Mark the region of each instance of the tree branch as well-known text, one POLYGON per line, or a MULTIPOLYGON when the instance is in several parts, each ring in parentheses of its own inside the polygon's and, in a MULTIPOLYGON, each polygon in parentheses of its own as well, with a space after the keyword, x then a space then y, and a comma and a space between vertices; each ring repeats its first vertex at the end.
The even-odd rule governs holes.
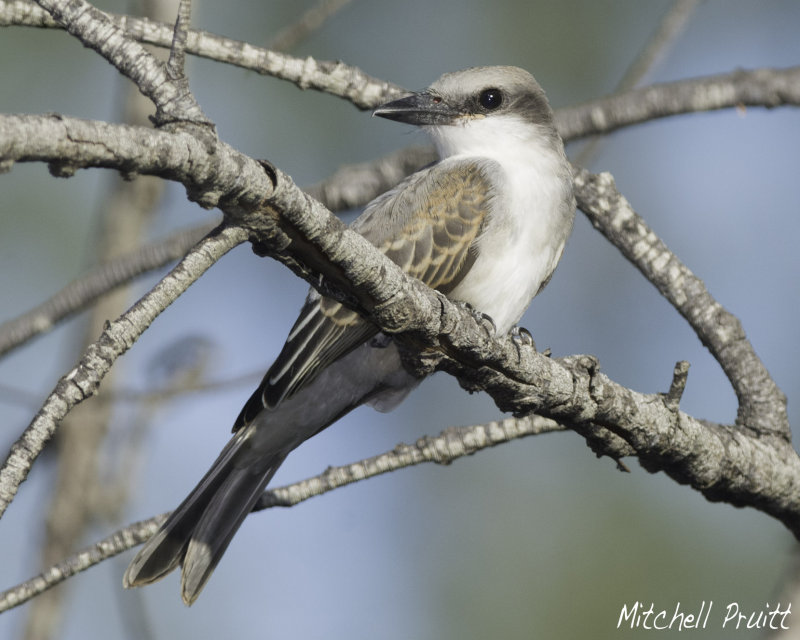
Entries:
POLYGON ((0 325, 0 357, 56 326, 60 321, 75 313, 85 309, 100 297, 127 283, 138 276, 162 267, 180 258, 217 225, 204 225, 178 232, 166 238, 99 265, 68 285, 48 299, 29 311, 0 325))
POLYGON ((699 3, 699 0, 673 0, 671 6, 660 20, 657 30, 648 40, 644 48, 631 63, 617 87, 618 91, 626 91, 632 89, 640 83, 672 46, 684 29, 699 3))
MULTIPOLYGON (((203 224, 176 233, 171 236, 144 246, 129 254, 111 260, 94 268, 33 309, 0 325, 0 357, 53 328, 62 320, 86 308, 101 296, 137 277, 181 258, 193 245, 214 228, 217 224, 203 224)), ((361 207, 378 195, 397 185, 404 177, 436 159, 433 147, 409 147, 392 153, 375 161, 342 167, 326 180, 303 189, 333 212, 361 207)))
POLYGON ((165 65, 129 36, 106 15, 84 0, 35 0, 39 5, 50 13, 57 23, 78 39, 83 45, 96 51, 124 75, 132 80, 144 95, 151 99, 156 107, 156 123, 161 125, 173 122, 185 121, 205 125, 211 124, 187 87, 169 76, 165 65))
MULTIPOLYGON (((103 472, 103 461, 108 458, 108 438, 115 410, 110 402, 90 402, 77 405, 60 423, 58 436, 54 442, 56 475, 50 490, 38 566, 48 567, 68 556, 83 543, 85 532, 92 522, 111 521, 125 503, 125 494, 115 489, 103 472)), ((140 249, 149 224, 167 185, 166 181, 150 176, 141 176, 135 180, 125 180, 113 174, 99 211, 100 224, 92 244, 95 254, 91 258, 103 264, 140 249)), ((46 640, 55 636, 62 626, 63 611, 67 589, 53 589, 34 600, 27 609, 24 640, 46 640)), ((119 317, 131 304, 131 292, 128 286, 119 286, 92 306, 84 321, 83 342, 72 349, 78 355, 101 334, 108 319, 119 317)), ((133 85, 120 77, 124 98, 119 110, 125 122, 147 126, 153 104, 133 85)), ((119 370, 113 367, 105 377, 98 398, 112 394, 120 376, 119 370)), ((159 15, 171 17, 172 9, 162 0, 159 15)), ((125 450, 133 457, 134 441, 125 450)), ((129 472, 125 481, 130 482, 133 477, 129 472)), ((192 247, 186 246, 179 258, 192 247)), ((203 237, 195 235, 195 244, 203 237)), ((155 55, 164 55, 160 49, 155 55)))
MULTIPOLYGON (((642 80, 677 39, 700 0, 674 0, 667 12, 663 15, 655 32, 648 40, 645 46, 634 59, 617 85, 614 93, 619 93, 630 90, 639 85, 642 80)), ((575 164, 583 166, 589 165, 600 142, 600 137, 593 137, 582 148, 574 160, 575 164)))
MULTIPOLYGON (((480 450, 524 437, 563 430, 564 428, 553 421, 535 415, 519 419, 508 419, 467 427, 448 428, 435 437, 420 438, 414 445, 400 444, 392 451, 354 463, 338 467, 330 467, 317 476, 292 484, 266 491, 258 503, 257 510, 280 506, 290 506, 341 487, 392 471, 428 462, 446 465, 459 458, 470 455, 480 450)), ((71 555, 33 578, 0 593, 0 613, 19 605, 72 576, 140 544, 150 538, 169 514, 165 513, 155 517, 128 525, 100 541, 71 555)))
POLYGON ((142 543, 151 537, 169 514, 162 515, 129 525, 98 542, 73 554, 34 577, 18 585, 0 593, 0 613, 20 605, 64 581, 70 577, 142 543))
POLYGON ((284 28, 270 41, 268 48, 277 51, 287 51, 295 47, 298 43, 307 38, 315 31, 321 28, 325 22, 353 0, 318 0, 316 4, 304 12, 298 20, 284 28))
MULTIPOLYGON (((185 51, 198 56, 251 70, 291 82, 303 89, 313 89, 341 97, 348 100, 360 109, 371 109, 391 98, 407 93, 402 87, 375 78, 352 66, 332 61, 318 61, 310 57, 303 59, 279 52, 253 46, 245 42, 222 37, 201 30, 189 30, 185 51)), ((135 40, 143 43, 168 48, 172 46, 173 26, 144 18, 136 18, 124 15, 104 14, 135 40)), ((59 23, 51 19, 45 12, 33 10, 25 0, 0 0, 0 26, 15 25, 48 28, 60 27, 59 23)))
POLYGON ((465 427, 450 427, 435 437, 424 437, 417 440, 413 445, 399 444, 391 451, 344 466, 330 467, 320 475, 286 486, 265 491, 252 511, 258 511, 276 506, 290 507, 308 499, 362 480, 426 462, 448 465, 458 458, 472 455, 478 451, 524 437, 565 430, 563 426, 553 420, 534 415, 518 418, 509 418, 484 424, 465 427))
MULTIPOLYGON (((92 269, 31 310, 0 325, 0 356, 25 344, 30 340, 52 329, 62 320, 85 309, 101 296, 139 276, 182 258, 190 248, 215 227, 217 223, 201 225, 178 232, 168 237, 144 246, 131 253, 108 261, 92 269)), ((433 147, 409 147, 392 153, 375 161, 342 167, 326 180, 305 188, 306 192, 334 212, 361 207, 378 195, 397 185, 403 178, 435 159, 433 147)))
POLYGON ((731 73, 653 85, 611 96, 573 107, 560 108, 555 115, 557 127, 565 140, 571 140, 589 135, 611 132, 621 128, 669 116, 738 107, 751 106, 772 108, 785 105, 800 106, 800 66, 784 69, 737 70, 731 73))
MULTIPOLYGON (((654 85, 591 101, 585 104, 555 109, 556 126, 565 142, 612 131, 654 119, 689 113, 748 106, 771 108, 786 105, 800 106, 800 66, 783 69, 740 70, 730 73, 654 85)), ((356 67, 339 62, 302 59, 198 30, 189 30, 186 51, 205 58, 251 70, 291 82, 303 89, 312 89, 343 98, 363 110, 372 109, 389 99, 409 92, 398 85, 372 77, 356 67)), ((132 38, 143 43, 169 48, 172 41, 173 26, 142 18, 105 14, 132 38)), ((0 26, 16 25, 43 28, 59 27, 58 23, 23 0, 0 0, 0 26)))
MULTIPOLYGON (((212 152, 191 135, 120 127, 52 116, 35 119, 0 116, 0 128, 11 125, 10 144, 0 135, 0 160, 8 169, 14 161, 34 160, 58 163, 54 169, 99 166, 153 174, 183 182, 191 198, 206 206, 220 206, 239 241, 246 235, 262 252, 276 257, 321 290, 367 316, 381 328, 454 375, 468 388, 487 390, 501 408, 521 415, 534 411, 568 425, 616 457, 625 442, 649 471, 663 470, 678 481, 692 485, 710 499, 761 509, 780 520, 800 538, 800 461, 786 439, 784 399, 738 331, 738 321, 719 306, 634 214, 608 177, 579 173, 577 185, 582 208, 606 214, 613 231, 622 226, 621 245, 630 242, 629 255, 699 330, 722 359, 734 348, 748 360, 743 369, 726 370, 750 405, 740 409, 738 427, 717 426, 693 418, 675 409, 675 394, 641 394, 622 387, 598 372, 597 361, 585 356, 555 361, 516 344, 509 338, 491 339, 466 311, 407 276, 363 238, 342 225, 321 204, 300 191, 284 173, 267 163, 258 164, 219 142, 212 152), (701 305, 686 304, 685 298, 700 294, 701 305), (755 382, 742 382, 740 376, 756 376, 755 382)), ((639 90, 559 114, 559 122, 566 138, 611 130, 627 124, 687 111, 750 104, 798 104, 798 68, 788 70, 745 72, 639 90)), ((36 420, 47 437, 70 406, 90 393, 115 358, 143 331, 147 321, 137 327, 138 318, 124 318, 112 327, 122 333, 107 351, 102 343, 62 382, 36 420)), ((340 64, 326 70, 310 59, 290 74, 300 86, 325 87, 349 98, 351 91, 337 80, 353 70, 340 64)), ((43 443, 41 434, 29 429, 0 473, 0 479, 22 480, 43 443)), ((124 68, 140 55, 135 49, 122 47, 106 52, 124 68)), ((353 100, 378 97, 377 85, 360 85, 353 100)), ((17 488, 0 494, 0 507, 4 510, 17 488)), ((103 50, 103 41, 90 31, 82 36, 103 50)), ((64 20, 76 32, 81 15, 64 20)))
POLYGON ((206 208, 220 207, 231 215, 246 211, 252 213, 273 185, 261 165, 220 142, 213 150, 195 136, 185 131, 168 132, 133 125, 113 124, 67 117, 56 114, 41 116, 0 114, 0 167, 8 172, 15 162, 47 162, 52 172, 66 178, 79 169, 90 167, 115 169, 130 177, 139 174, 154 175, 181 183, 186 187, 188 198, 206 208))
MULTIPOLYGON (((754 506, 779 518, 796 534, 800 505, 786 487, 798 478, 797 456, 782 437, 782 443, 769 437, 769 424, 747 424, 763 436, 760 440, 744 436, 744 432, 701 422, 669 410, 662 396, 639 394, 619 386, 595 372, 596 366, 579 360, 556 363, 538 354, 520 356, 518 347, 509 339, 492 340, 468 313, 406 275, 400 269, 293 184, 289 178, 275 168, 265 164, 261 181, 248 182, 232 195, 209 181, 196 197, 205 203, 209 189, 228 215, 225 203, 238 203, 234 218, 249 231, 250 238, 328 295, 333 296, 366 315, 386 332, 403 334, 397 339, 417 350, 426 347, 444 355, 441 367, 459 376, 463 383, 487 390, 502 409, 524 414, 533 411, 567 424, 588 437, 602 441, 610 431, 630 445, 648 469, 665 471, 681 482, 688 482, 710 498, 754 506), (770 478, 754 477, 750 470, 754 458, 767 465, 770 450, 781 464, 770 478), (724 459, 712 452, 739 448, 739 454, 724 459), (271 179, 264 190, 264 175, 271 179)), ((613 212, 612 220, 631 219, 629 208, 607 177, 591 177, 579 173, 578 198, 587 209, 593 208, 593 190, 597 207, 613 212)), ((161 164, 161 174, 184 176, 182 167, 161 164)), ((192 149, 192 166, 203 167, 203 147, 192 149)), ((221 145, 213 156, 223 167, 228 165, 221 145)), ((649 239, 652 232, 636 222, 637 233, 649 239)), ((657 275, 664 266, 657 261, 651 265, 657 275)), ((722 349, 728 348, 727 336, 720 336, 722 349)), ((230 158, 231 165, 248 166, 244 158, 236 163, 230 158)), ((122 144, 122 132, 116 127, 116 140, 122 144)), ((612 440, 614 456, 620 444, 612 440)), ((129 157, 139 157, 128 147, 129 157)))
POLYGON ((12 447, 6 460, 0 469, 0 518, 14 497, 19 486, 26 478, 35 460, 55 431, 58 424, 71 408, 96 393, 98 386, 117 358, 131 347, 157 316, 223 255, 246 239, 246 234, 240 227, 224 228, 207 236, 166 276, 145 296, 117 320, 109 324, 96 342, 89 346, 77 366, 60 380, 30 425, 12 447))
POLYGON ((598 371, 597 361, 590 357, 573 357, 552 361, 536 353, 522 353, 518 370, 499 371, 496 367, 475 368, 450 358, 443 361, 441 368, 456 376, 471 389, 480 388, 488 392, 502 410, 523 414, 532 411, 565 424, 585 437, 601 441, 607 437, 602 431, 610 431, 630 445, 644 468, 652 472, 663 471, 680 483, 690 485, 712 501, 724 501, 735 506, 751 506, 771 515, 782 522, 796 537, 800 537, 800 458, 784 437, 770 435, 754 436, 739 428, 709 423, 672 409, 664 394, 641 394, 619 385, 598 371))
POLYGON ((332 211, 338 211, 361 208, 379 195, 394 187, 407 176, 437 159, 435 149, 431 146, 413 146, 396 151, 374 161, 343 166, 322 182, 305 188, 308 194, 321 202, 332 211))
POLYGON ((703 284, 664 244, 617 190, 610 174, 593 175, 582 169, 575 168, 578 206, 587 215, 594 226, 622 252, 677 310, 689 323, 720 365, 734 388, 739 402, 737 425, 761 435, 776 435, 790 441, 791 435, 786 406, 786 399, 755 352, 738 319, 715 300, 703 284))
MULTIPOLYGON (((609 174, 596 176, 574 166, 579 207, 596 227, 630 260, 691 325, 702 342, 717 360, 734 388, 739 402, 738 425, 763 434, 771 433, 789 439, 790 433, 785 396, 772 379, 745 334, 740 322, 713 299, 700 279, 678 260, 617 191, 609 174)), ((326 193, 334 203, 342 201, 349 207, 359 206, 375 197, 386 185, 380 178, 393 172, 385 164, 387 157, 374 169, 373 180, 369 179, 370 170, 367 164, 346 169, 333 177, 331 186, 318 186, 316 191, 326 193), (357 176, 360 184, 366 186, 375 183, 375 192, 365 188, 360 195, 364 200, 335 192, 336 178, 350 175, 357 176)), ((407 150, 393 159, 413 169, 425 163, 429 158, 415 150, 407 150)))
POLYGON ((185 91, 188 91, 188 81, 185 74, 185 55, 186 44, 191 18, 191 0, 179 0, 178 11, 173 31, 173 36, 169 58, 166 65, 167 75, 185 91))

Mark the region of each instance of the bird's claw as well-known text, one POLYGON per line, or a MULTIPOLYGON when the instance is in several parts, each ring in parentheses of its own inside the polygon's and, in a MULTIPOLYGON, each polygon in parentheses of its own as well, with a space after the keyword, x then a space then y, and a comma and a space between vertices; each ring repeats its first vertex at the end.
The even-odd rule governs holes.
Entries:
POLYGON ((518 352, 518 359, 521 360, 523 347, 531 347, 536 352, 536 346, 531 333, 524 327, 515 326, 510 330, 509 335, 518 352))
POLYGON ((530 331, 523 327, 515 326, 510 331, 511 339, 517 344, 524 346, 535 346, 534 340, 530 331))
POLYGON ((488 337, 493 337, 496 333, 496 326, 491 316, 476 309, 469 303, 464 301, 463 301, 458 301, 457 304, 462 308, 469 311, 478 324, 482 326, 488 337))

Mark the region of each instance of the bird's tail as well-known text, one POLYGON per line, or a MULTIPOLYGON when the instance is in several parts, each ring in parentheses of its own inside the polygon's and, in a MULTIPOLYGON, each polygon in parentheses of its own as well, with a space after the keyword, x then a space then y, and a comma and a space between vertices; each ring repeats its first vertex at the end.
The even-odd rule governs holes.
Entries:
POLYGON ((285 454, 276 454, 255 464, 248 446, 248 429, 246 427, 234 435, 210 469, 194 489, 139 552, 128 567, 123 579, 123 585, 127 588, 148 584, 160 579, 181 564, 182 568, 181 592, 184 603, 190 605, 195 601, 224 553, 233 536, 260 496, 277 469, 285 458, 285 454))

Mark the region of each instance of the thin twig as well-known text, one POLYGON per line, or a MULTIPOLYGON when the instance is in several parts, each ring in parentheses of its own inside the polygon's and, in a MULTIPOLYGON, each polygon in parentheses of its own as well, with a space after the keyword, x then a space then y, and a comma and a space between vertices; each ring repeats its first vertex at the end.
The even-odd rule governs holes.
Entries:
POLYGON ((174 81, 183 83, 187 82, 185 71, 185 61, 186 43, 191 20, 191 11, 192 5, 191 0, 179 0, 178 10, 173 32, 173 39, 167 64, 167 73, 174 81))
POLYGON ((617 88, 618 91, 626 91, 638 86, 671 48, 677 39, 681 35, 698 4, 700 0, 674 0, 668 11, 662 18, 655 33, 649 38, 646 45, 626 71, 617 88))
MULTIPOLYGON (((202 124, 211 124, 187 87, 181 86, 168 76, 165 65, 146 50, 105 14, 84 0, 36 0, 39 5, 50 13, 56 21, 85 46, 93 49, 133 82, 156 106, 156 121, 161 124, 177 121, 187 121, 202 124)), ((174 30, 170 29, 170 47, 174 30)))
POLYGON ((534 415, 519 418, 509 418, 480 425, 448 428, 435 437, 424 437, 417 440, 413 445, 399 444, 391 451, 344 466, 330 467, 320 475, 283 487, 267 490, 256 504, 253 510, 257 511, 275 506, 290 507, 308 499, 361 480, 426 462, 447 465, 459 458, 473 454, 478 451, 524 437, 556 431, 562 431, 566 428, 553 420, 534 415))
POLYGON ((180 258, 216 225, 204 225, 178 232, 162 240, 142 247, 128 254, 112 259, 94 268, 33 309, 0 325, 0 356, 24 344, 33 338, 52 329, 63 319, 86 308, 103 295, 141 275, 164 266, 180 258))
MULTIPOLYGON (((80 544, 90 523, 109 519, 109 504, 120 510, 124 506, 121 499, 113 500, 108 499, 109 484, 101 479, 101 468, 114 407, 109 402, 91 402, 78 404, 62 421, 56 443, 56 476, 50 490, 41 545, 39 566, 49 566, 67 556, 80 544)), ((100 206, 98 232, 92 243, 96 254, 92 258, 104 265, 122 256, 131 267, 130 256, 140 246, 166 187, 166 182, 150 176, 140 176, 134 180, 127 180, 113 174, 108 176, 110 185, 100 206)), ((56 636, 61 626, 67 589, 53 589, 33 601, 28 609, 24 640, 44 640, 56 636)), ((118 286, 93 305, 84 325, 83 344, 75 344, 75 356, 95 340, 109 318, 116 318, 129 307, 132 299, 129 286, 118 286)), ((152 104, 131 84, 118 77, 124 102, 118 106, 124 119, 132 124, 147 126, 152 104)), ((113 391, 118 381, 118 369, 112 369, 106 376, 99 397, 113 391)), ((203 236, 195 236, 195 244, 203 236)), ((107 285, 101 280, 95 284, 107 285)))
MULTIPOLYGON (((400 444, 392 451, 355 463, 338 467, 331 467, 317 476, 265 492, 256 510, 277 506, 290 506, 345 485, 364 480, 394 470, 429 462, 448 464, 458 458, 470 455, 478 451, 528 436, 565 430, 557 422, 536 416, 529 416, 524 418, 503 420, 469 427, 449 428, 433 438, 422 438, 412 445, 400 444)), ((142 543, 151 537, 169 514, 165 513, 124 527, 95 544, 75 553, 31 579, 0 593, 0 613, 19 605, 72 576, 142 543)))
POLYGON ((142 543, 152 536, 168 514, 163 515, 126 526, 93 545, 73 554, 34 577, 0 594, 0 613, 20 605, 76 574, 142 543))
POLYGON ((668 391, 665 395, 665 404, 672 410, 677 412, 679 408, 681 399, 685 390, 688 378, 688 374, 690 366, 687 361, 679 361, 675 366, 673 372, 673 377, 668 391))
POLYGON ((313 33, 321 28, 327 20, 340 11, 353 0, 319 0, 316 4, 303 13, 297 21, 280 30, 278 34, 268 43, 267 48, 276 51, 289 51, 313 33))
MULTIPOLYGON (((642 51, 638 54, 617 85, 615 93, 631 90, 639 84, 671 47, 685 27, 700 0, 674 0, 670 8, 662 18, 655 33, 648 40, 642 51)), ((581 166, 588 166, 597 149, 599 138, 595 137, 586 143, 575 159, 575 163, 581 166)))
MULTIPOLYGON (((731 73, 655 85, 596 100, 580 105, 558 109, 555 113, 556 126, 563 139, 569 141, 664 117, 688 113, 746 106, 775 107, 783 105, 800 105, 800 66, 784 69, 741 70, 731 73)), ((406 89, 370 76, 356 67, 339 62, 297 58, 205 32, 189 31, 186 51, 195 55, 252 70, 291 82, 303 89, 313 89, 346 99, 359 109, 372 109, 388 99, 408 93, 406 89)), ((161 47, 170 47, 172 40, 172 26, 142 18, 105 14, 135 40, 161 47)), ((29 2, 0 0, 0 24, 50 28, 60 26, 38 11, 30 11, 29 2)))
MULTIPOLYGON (((360 109, 372 109, 388 99, 408 92, 398 85, 380 80, 355 67, 334 61, 318 61, 312 58, 299 58, 280 52, 254 46, 245 42, 219 36, 201 30, 189 30, 186 51, 194 55, 251 70, 291 82, 303 89, 313 89, 341 97, 348 100, 360 109)), ((126 32, 129 37, 139 42, 166 48, 171 47, 173 36, 173 25, 144 18, 136 18, 125 15, 103 14, 126 32)), ((43 28, 56 28, 62 26, 44 11, 32 9, 29 3, 23 0, 0 0, 0 25, 16 25, 43 28)))
POLYGON ((784 105, 800 106, 800 67, 792 67, 784 69, 739 70, 728 73, 648 86, 592 101, 582 105, 561 108, 554 113, 557 127, 564 140, 572 140, 590 135, 612 132, 621 128, 676 115, 750 106, 772 108, 784 105))
POLYGON ((12 447, 6 460, 0 469, 0 518, 14 497, 20 485, 26 478, 34 462, 54 433, 59 423, 72 407, 95 394, 101 381, 117 358, 130 348, 161 312, 192 284, 224 254, 247 239, 247 233, 239 227, 225 227, 207 236, 166 276, 147 294, 127 312, 107 326, 100 338, 87 349, 77 366, 60 380, 30 425, 12 447))

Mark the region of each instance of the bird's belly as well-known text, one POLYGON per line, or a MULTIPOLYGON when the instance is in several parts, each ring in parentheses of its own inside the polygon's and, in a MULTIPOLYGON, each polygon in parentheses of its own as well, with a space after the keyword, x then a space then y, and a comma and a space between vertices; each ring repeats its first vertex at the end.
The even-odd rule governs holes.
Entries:
POLYGON ((540 243, 519 237, 509 242, 503 242, 490 240, 481 244, 481 253, 468 273, 455 289, 447 296, 451 299, 467 302, 480 311, 489 315, 495 323, 498 336, 507 333, 518 321, 542 285, 551 275, 563 249, 563 243, 557 244, 540 243), (494 256, 482 260, 485 255, 494 256))

